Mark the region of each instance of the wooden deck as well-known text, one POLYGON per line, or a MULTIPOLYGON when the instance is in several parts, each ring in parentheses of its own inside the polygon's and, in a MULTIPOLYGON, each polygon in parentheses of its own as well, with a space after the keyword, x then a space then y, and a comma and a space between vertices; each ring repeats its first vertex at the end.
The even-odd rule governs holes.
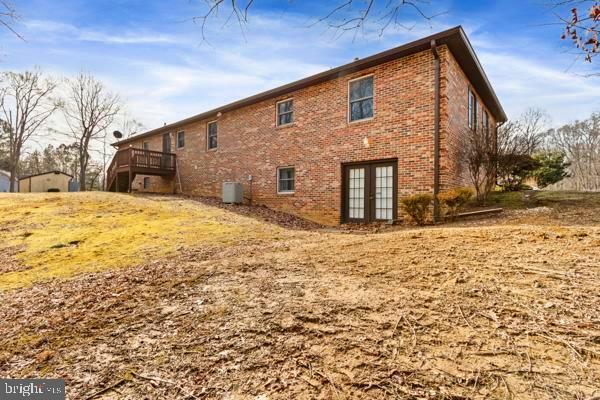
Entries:
POLYGON ((131 192, 131 185, 137 174, 171 177, 175 178, 177 162, 175 154, 142 149, 130 147, 125 149, 118 150, 113 159, 107 171, 107 183, 106 190, 117 192, 131 192))

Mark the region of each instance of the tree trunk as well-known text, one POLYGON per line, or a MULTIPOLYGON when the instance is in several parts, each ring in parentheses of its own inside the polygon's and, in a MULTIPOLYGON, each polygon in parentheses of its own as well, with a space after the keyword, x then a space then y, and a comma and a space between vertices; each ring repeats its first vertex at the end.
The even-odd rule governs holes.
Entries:
POLYGON ((87 143, 84 144, 80 143, 79 154, 79 184, 80 186, 79 191, 87 191, 86 182, 86 177, 87 167, 89 156, 84 148, 87 147, 87 143))
POLYGON ((16 181, 17 175, 16 166, 11 166, 10 171, 10 175, 9 192, 14 193, 16 190, 16 181))
POLYGON ((9 187, 9 192, 14 193, 17 189, 16 185, 18 169, 18 164, 20 157, 20 148, 15 148, 17 149, 12 150, 9 159, 10 178, 9 187))
POLYGON ((79 177, 79 191, 83 192, 86 191, 86 173, 84 167, 80 168, 79 177))

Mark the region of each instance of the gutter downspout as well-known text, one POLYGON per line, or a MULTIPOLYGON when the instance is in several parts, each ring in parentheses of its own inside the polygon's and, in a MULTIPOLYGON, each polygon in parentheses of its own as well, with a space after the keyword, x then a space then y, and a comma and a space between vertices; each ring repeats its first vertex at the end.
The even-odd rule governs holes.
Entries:
POLYGON ((440 182, 440 102, 440 59, 435 40, 431 40, 431 48, 434 58, 434 177, 433 188, 434 202, 433 221, 435 223, 440 221, 440 210, 438 197, 440 182))

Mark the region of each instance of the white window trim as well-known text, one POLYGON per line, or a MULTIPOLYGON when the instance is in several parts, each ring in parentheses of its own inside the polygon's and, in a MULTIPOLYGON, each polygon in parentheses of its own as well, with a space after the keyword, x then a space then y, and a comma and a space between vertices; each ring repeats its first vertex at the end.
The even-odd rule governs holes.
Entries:
POLYGON ((181 131, 177 131, 175 137, 176 135, 176 149, 183 149, 185 146, 185 130, 179 130, 181 131), (184 144, 183 146, 179 146, 179 134, 182 133, 183 133, 184 137, 184 144))
MULTIPOLYGON (((358 123, 371 120, 375 118, 376 113, 375 92, 375 73, 365 75, 349 80, 347 86, 347 123, 349 124, 358 123), (351 120, 351 111, 350 90, 350 86, 352 82, 358 81, 364 79, 368 78, 373 76, 373 97, 372 95, 373 103, 373 114, 371 117, 355 120, 351 120)), ((369 97, 361 99, 355 100, 356 101, 367 99, 369 97)))
POLYGON ((277 194, 280 195, 290 195, 295 193, 296 183, 296 181, 295 166, 291 165, 287 166, 285 166, 277 167, 276 174, 277 194), (292 191, 281 191, 280 188, 280 178, 279 171, 283 169, 293 169, 294 171, 294 190, 292 191))
POLYGON ((468 127, 473 131, 477 131, 477 124, 479 123, 478 112, 477 107, 478 109, 478 103, 477 96, 474 90, 470 86, 468 89, 468 103, 467 107, 468 111, 468 127), (472 109, 470 106, 470 102, 471 96, 473 100, 472 109))
POLYGON ((283 127, 288 126, 294 124, 295 120, 294 111, 295 111, 294 106, 294 99, 295 98, 291 97, 276 102, 275 105, 275 123, 276 127, 283 127), (284 103, 291 100, 292 102, 292 111, 287 113, 292 113, 292 121, 288 123, 284 124, 279 124, 279 110, 278 106, 280 103, 284 103))
POLYGON ((218 124, 218 120, 213 120, 206 123, 206 147, 207 151, 213 151, 217 150, 218 146, 218 129, 219 131, 218 124), (209 133, 209 126, 213 123, 217 123, 217 146, 213 148, 210 148, 209 133))

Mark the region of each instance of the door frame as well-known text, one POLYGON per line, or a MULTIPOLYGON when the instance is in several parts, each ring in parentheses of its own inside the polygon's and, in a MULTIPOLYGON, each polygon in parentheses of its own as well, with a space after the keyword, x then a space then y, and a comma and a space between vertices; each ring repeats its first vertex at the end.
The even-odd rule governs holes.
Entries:
POLYGON ((162 152, 165 153, 170 153, 172 152, 171 133, 166 133, 161 136, 162 140, 162 152), (165 149, 165 144, 168 143, 168 149, 165 149), (165 140, 166 137, 169 140, 165 140))
POLYGON ((169 133, 165 133, 161 136, 162 142, 162 144, 161 149, 162 147, 161 166, 164 168, 170 168, 172 167, 171 163, 171 159, 169 155, 170 154, 172 153, 172 145, 171 141, 172 139, 170 131, 169 133), (168 149, 166 148, 165 144, 168 144, 168 149))
POLYGON ((374 198, 375 193, 371 194, 375 185, 375 167, 380 166, 392 166, 393 174, 393 187, 392 202, 393 206, 392 213, 392 220, 396 221, 398 217, 398 158, 392 158, 388 159, 381 159, 364 161, 341 163, 341 177, 342 181, 341 190, 341 222, 346 223, 350 222, 357 223, 367 223, 389 221, 375 218, 375 214, 376 202, 374 198), (350 167, 366 166, 365 177, 365 219, 359 219, 350 218, 347 215, 349 201, 348 184, 348 176, 347 172, 350 167), (369 198, 373 195, 373 199, 369 198))

